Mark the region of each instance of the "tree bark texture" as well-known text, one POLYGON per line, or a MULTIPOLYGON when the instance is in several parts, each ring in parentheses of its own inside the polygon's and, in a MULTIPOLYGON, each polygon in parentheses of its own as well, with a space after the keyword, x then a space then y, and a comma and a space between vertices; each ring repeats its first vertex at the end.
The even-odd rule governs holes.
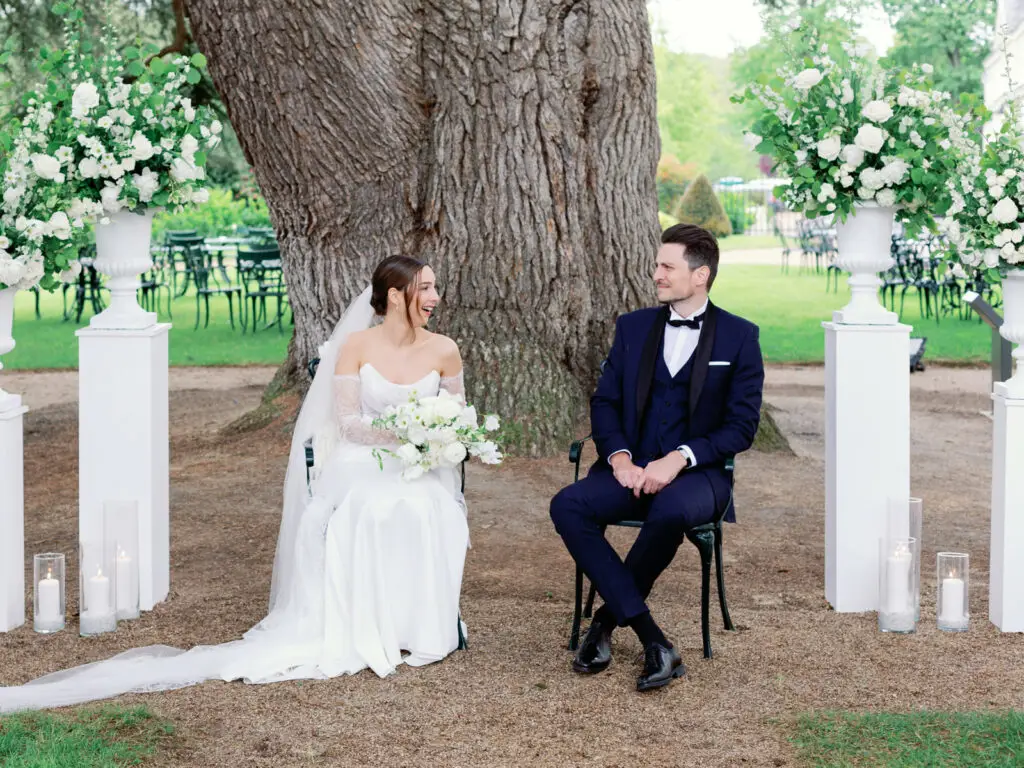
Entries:
POLYGON ((618 314, 653 302, 650 275, 658 238, 655 172, 659 151, 652 47, 644 0, 295 0, 286 4, 255 0, 186 0, 195 39, 210 61, 210 71, 268 202, 285 260, 285 271, 295 315, 295 332, 284 371, 295 378, 383 257, 402 251, 432 264, 443 289, 438 329, 456 339, 465 359, 469 397, 481 411, 500 413, 510 425, 505 437, 517 453, 533 455, 564 449, 591 390, 618 314))

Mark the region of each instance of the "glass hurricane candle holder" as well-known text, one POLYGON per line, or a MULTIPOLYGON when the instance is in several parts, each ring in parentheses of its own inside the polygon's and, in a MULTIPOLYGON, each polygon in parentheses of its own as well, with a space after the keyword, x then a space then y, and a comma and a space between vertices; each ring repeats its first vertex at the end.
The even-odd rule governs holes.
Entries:
POLYGON ((879 602, 878 619, 880 632, 909 633, 916 631, 916 624, 914 618, 914 579, 913 566, 916 548, 916 540, 910 537, 891 538, 885 537, 879 541, 879 602))
POLYGON ((966 631, 969 626, 969 557, 967 553, 939 552, 937 556, 937 599, 936 608, 938 629, 946 631, 966 631))
POLYGON ((65 556, 61 553, 44 553, 35 555, 33 559, 34 609, 34 618, 33 625, 36 632, 47 634, 62 631, 65 627, 65 556))
POLYGON ((913 538, 916 543, 912 568, 914 576, 914 616, 915 622, 920 621, 921 567, 923 504, 922 499, 915 497, 903 498, 889 498, 888 505, 887 534, 891 539, 908 538, 913 538))
POLYGON ((80 633, 83 637, 112 631, 116 629, 114 561, 107 556, 108 550, 103 541, 80 541, 80 633))
POLYGON ((104 515, 105 559, 114 563, 115 599, 114 603, 118 620, 135 619, 140 615, 139 604, 139 561, 138 504, 134 501, 112 501, 104 501, 103 511, 104 515))

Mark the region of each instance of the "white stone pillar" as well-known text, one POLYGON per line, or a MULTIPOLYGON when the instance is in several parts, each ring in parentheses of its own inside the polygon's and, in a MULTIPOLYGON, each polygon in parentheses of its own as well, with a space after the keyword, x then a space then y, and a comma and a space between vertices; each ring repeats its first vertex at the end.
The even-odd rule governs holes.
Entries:
POLYGON ((857 325, 825 322, 826 393, 826 525, 825 585, 827 601, 839 612, 875 611, 878 607, 878 540, 886 534, 889 498, 909 499, 910 493, 910 453, 909 326, 900 324, 857 325))
POLYGON ((0 388, 0 632, 7 632, 25 623, 25 584, 23 446, 23 414, 28 410, 22 404, 19 396, 6 393, 0 388))
POLYGON ((990 538, 989 618, 994 625, 1004 632, 1024 632, 1024 399, 1004 383, 995 383, 994 388, 992 502, 990 538))
POLYGON ((170 324, 156 324, 147 328, 126 330, 87 328, 79 329, 79 393, 80 491, 79 532, 81 540, 101 540, 103 533, 103 502, 107 500, 137 500, 139 519, 139 589, 141 610, 149 610, 166 598, 169 590, 169 463, 168 344, 170 324))

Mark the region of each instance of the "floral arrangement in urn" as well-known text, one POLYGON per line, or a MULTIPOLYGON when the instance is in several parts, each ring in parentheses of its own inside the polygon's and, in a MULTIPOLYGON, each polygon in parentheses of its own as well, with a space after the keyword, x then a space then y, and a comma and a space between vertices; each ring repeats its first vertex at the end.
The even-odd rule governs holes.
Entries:
POLYGON ((87 241, 87 223, 109 224, 109 216, 125 210, 143 214, 154 208, 176 208, 208 200, 204 168, 206 153, 220 142, 221 125, 206 107, 194 107, 184 93, 188 84, 198 83, 205 60, 201 54, 167 61, 152 57, 156 50, 128 47, 120 52, 109 28, 99 42, 87 39, 82 12, 73 0, 56 3, 52 12, 65 17, 64 49, 40 52, 38 68, 47 80, 46 86, 24 96, 24 116, 8 131, 0 132, 2 199, 0 220, 0 284, 23 289, 39 284, 51 289, 60 277, 74 279, 78 249, 87 241))
MULTIPOLYGON (((931 67, 925 64, 907 71, 883 70, 868 61, 866 48, 851 41, 843 44, 841 65, 831 55, 827 45, 819 44, 814 30, 804 30, 801 40, 814 46, 807 57, 792 53, 799 65, 780 70, 769 81, 752 85, 732 100, 739 103, 753 101, 760 106, 759 116, 747 137, 748 146, 777 160, 776 170, 791 181, 778 192, 790 206, 811 216, 834 215, 843 222, 859 203, 896 209, 911 227, 933 227, 934 217, 943 215, 950 202, 946 183, 956 164, 950 148, 964 140, 967 121, 945 105, 951 95, 934 90, 930 84, 931 67)), ((791 37, 797 28, 789 27, 791 37)))

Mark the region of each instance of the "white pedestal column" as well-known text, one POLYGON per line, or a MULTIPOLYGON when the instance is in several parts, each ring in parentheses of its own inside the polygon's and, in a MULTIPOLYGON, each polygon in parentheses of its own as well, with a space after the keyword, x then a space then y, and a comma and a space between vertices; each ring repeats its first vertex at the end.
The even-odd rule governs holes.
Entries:
POLYGON ((839 612, 873 611, 878 609, 879 540, 886 532, 888 499, 910 497, 910 455, 909 326, 899 324, 883 325, 848 325, 824 322, 826 346, 826 549, 825 582, 827 601, 839 612))
POLYGON ((25 573, 24 532, 23 440, 23 414, 28 410, 22 405, 20 396, 7 394, 0 389, 0 632, 6 632, 21 626, 25 621, 25 573))
POLYGON ((169 434, 168 411, 168 335, 171 324, 158 324, 141 330, 116 330, 85 328, 78 331, 80 356, 79 365, 80 490, 79 537, 99 541, 103 534, 103 502, 107 500, 137 500, 139 517, 139 593, 141 610, 148 610, 166 598, 169 588, 169 434))
POLYGON ((994 388, 994 427, 989 595, 989 618, 994 625, 1004 632, 1024 632, 1024 398, 1012 396, 1014 392, 1003 383, 995 383, 994 388))

